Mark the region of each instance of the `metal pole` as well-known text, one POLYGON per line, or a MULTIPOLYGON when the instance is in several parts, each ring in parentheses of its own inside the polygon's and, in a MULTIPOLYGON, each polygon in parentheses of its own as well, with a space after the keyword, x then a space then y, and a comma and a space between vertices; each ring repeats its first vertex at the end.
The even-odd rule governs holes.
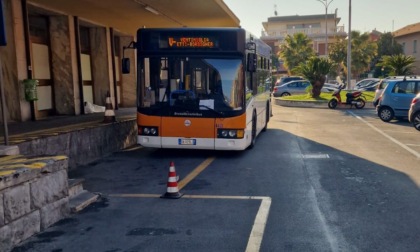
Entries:
POLYGON ((325 54, 328 59, 328 35, 327 20, 328 9, 328 5, 325 5, 325 54))
POLYGON ((322 3, 325 7, 325 54, 328 59, 328 27, 327 23, 328 7, 333 0, 329 0, 331 1, 329 3, 328 0, 316 0, 322 3))
POLYGON ((1 57, 0 59, 0 88, 1 96, 2 112, 2 116, 4 124, 4 141, 6 146, 9 145, 8 127, 7 123, 6 106, 4 90, 3 76, 2 72, 1 57))
POLYGON ((348 34, 348 40, 347 57, 347 88, 350 89, 351 89, 351 0, 349 0, 349 15, 348 34))

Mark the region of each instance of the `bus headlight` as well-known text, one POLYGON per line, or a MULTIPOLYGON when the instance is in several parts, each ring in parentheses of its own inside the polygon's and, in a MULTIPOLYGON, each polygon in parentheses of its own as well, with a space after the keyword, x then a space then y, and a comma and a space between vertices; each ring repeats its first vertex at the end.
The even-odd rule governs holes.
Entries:
POLYGON ((151 127, 150 132, 152 135, 156 135, 157 131, 157 129, 156 128, 152 128, 151 127))
POLYGON ((155 127, 139 126, 138 129, 138 135, 154 136, 158 136, 158 129, 159 128, 155 127))
POLYGON ((234 139, 243 138, 244 136, 244 130, 242 129, 218 129, 217 135, 218 137, 219 138, 234 139))

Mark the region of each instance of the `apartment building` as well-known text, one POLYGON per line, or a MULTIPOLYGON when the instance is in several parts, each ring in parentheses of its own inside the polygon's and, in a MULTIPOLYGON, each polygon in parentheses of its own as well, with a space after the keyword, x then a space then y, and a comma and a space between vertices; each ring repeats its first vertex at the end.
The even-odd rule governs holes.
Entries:
MULTIPOLYGON (((262 32, 261 39, 271 46, 274 53, 278 54, 280 46, 284 41, 287 35, 292 35, 296 33, 304 33, 311 39, 313 48, 319 56, 326 56, 326 42, 329 46, 336 41, 337 37, 346 37, 347 33, 345 32, 344 27, 339 25, 340 19, 336 14, 321 14, 319 15, 309 15, 279 16, 269 17, 267 21, 263 23, 264 32, 262 32)), ((283 67, 279 66, 280 73, 284 71, 283 67)))
POLYGON ((414 64, 414 74, 420 75, 420 21, 419 23, 411 24, 404 27, 394 32, 393 33, 396 42, 397 42, 403 46, 403 51, 405 55, 409 55, 413 56, 416 60, 414 64))

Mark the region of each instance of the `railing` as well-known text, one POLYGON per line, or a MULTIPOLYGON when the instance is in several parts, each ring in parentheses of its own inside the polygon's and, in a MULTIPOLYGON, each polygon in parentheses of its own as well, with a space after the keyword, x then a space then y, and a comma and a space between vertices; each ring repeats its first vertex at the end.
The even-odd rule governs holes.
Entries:
MULTIPOLYGON (((306 28, 286 29, 288 30, 269 32, 262 36, 262 38, 280 38, 285 37, 288 35, 292 35, 298 33, 303 33, 309 36, 325 35, 325 28, 319 27, 315 28, 306 28)), ((339 26, 335 27, 327 27, 327 35, 332 36, 338 33, 342 33, 341 34, 345 33, 344 26, 339 26)))

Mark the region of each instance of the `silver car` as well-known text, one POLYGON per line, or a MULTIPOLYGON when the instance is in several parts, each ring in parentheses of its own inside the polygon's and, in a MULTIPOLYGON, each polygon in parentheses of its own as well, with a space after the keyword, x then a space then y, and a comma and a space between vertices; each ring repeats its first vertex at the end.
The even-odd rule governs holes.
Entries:
POLYGON ((296 81, 291 81, 284 84, 278 86, 274 86, 273 93, 272 93, 274 97, 291 96, 289 95, 303 94, 307 93, 307 88, 311 85, 309 81, 307 80, 294 80, 296 81))
POLYGON ((377 82, 381 79, 375 78, 368 78, 364 79, 360 81, 355 84, 355 88, 356 90, 365 89, 365 87, 369 86, 370 84, 374 82, 377 82))
POLYGON ((415 97, 413 98, 411 103, 408 115, 409 115, 409 120, 413 125, 416 129, 420 131, 420 93, 415 97))

